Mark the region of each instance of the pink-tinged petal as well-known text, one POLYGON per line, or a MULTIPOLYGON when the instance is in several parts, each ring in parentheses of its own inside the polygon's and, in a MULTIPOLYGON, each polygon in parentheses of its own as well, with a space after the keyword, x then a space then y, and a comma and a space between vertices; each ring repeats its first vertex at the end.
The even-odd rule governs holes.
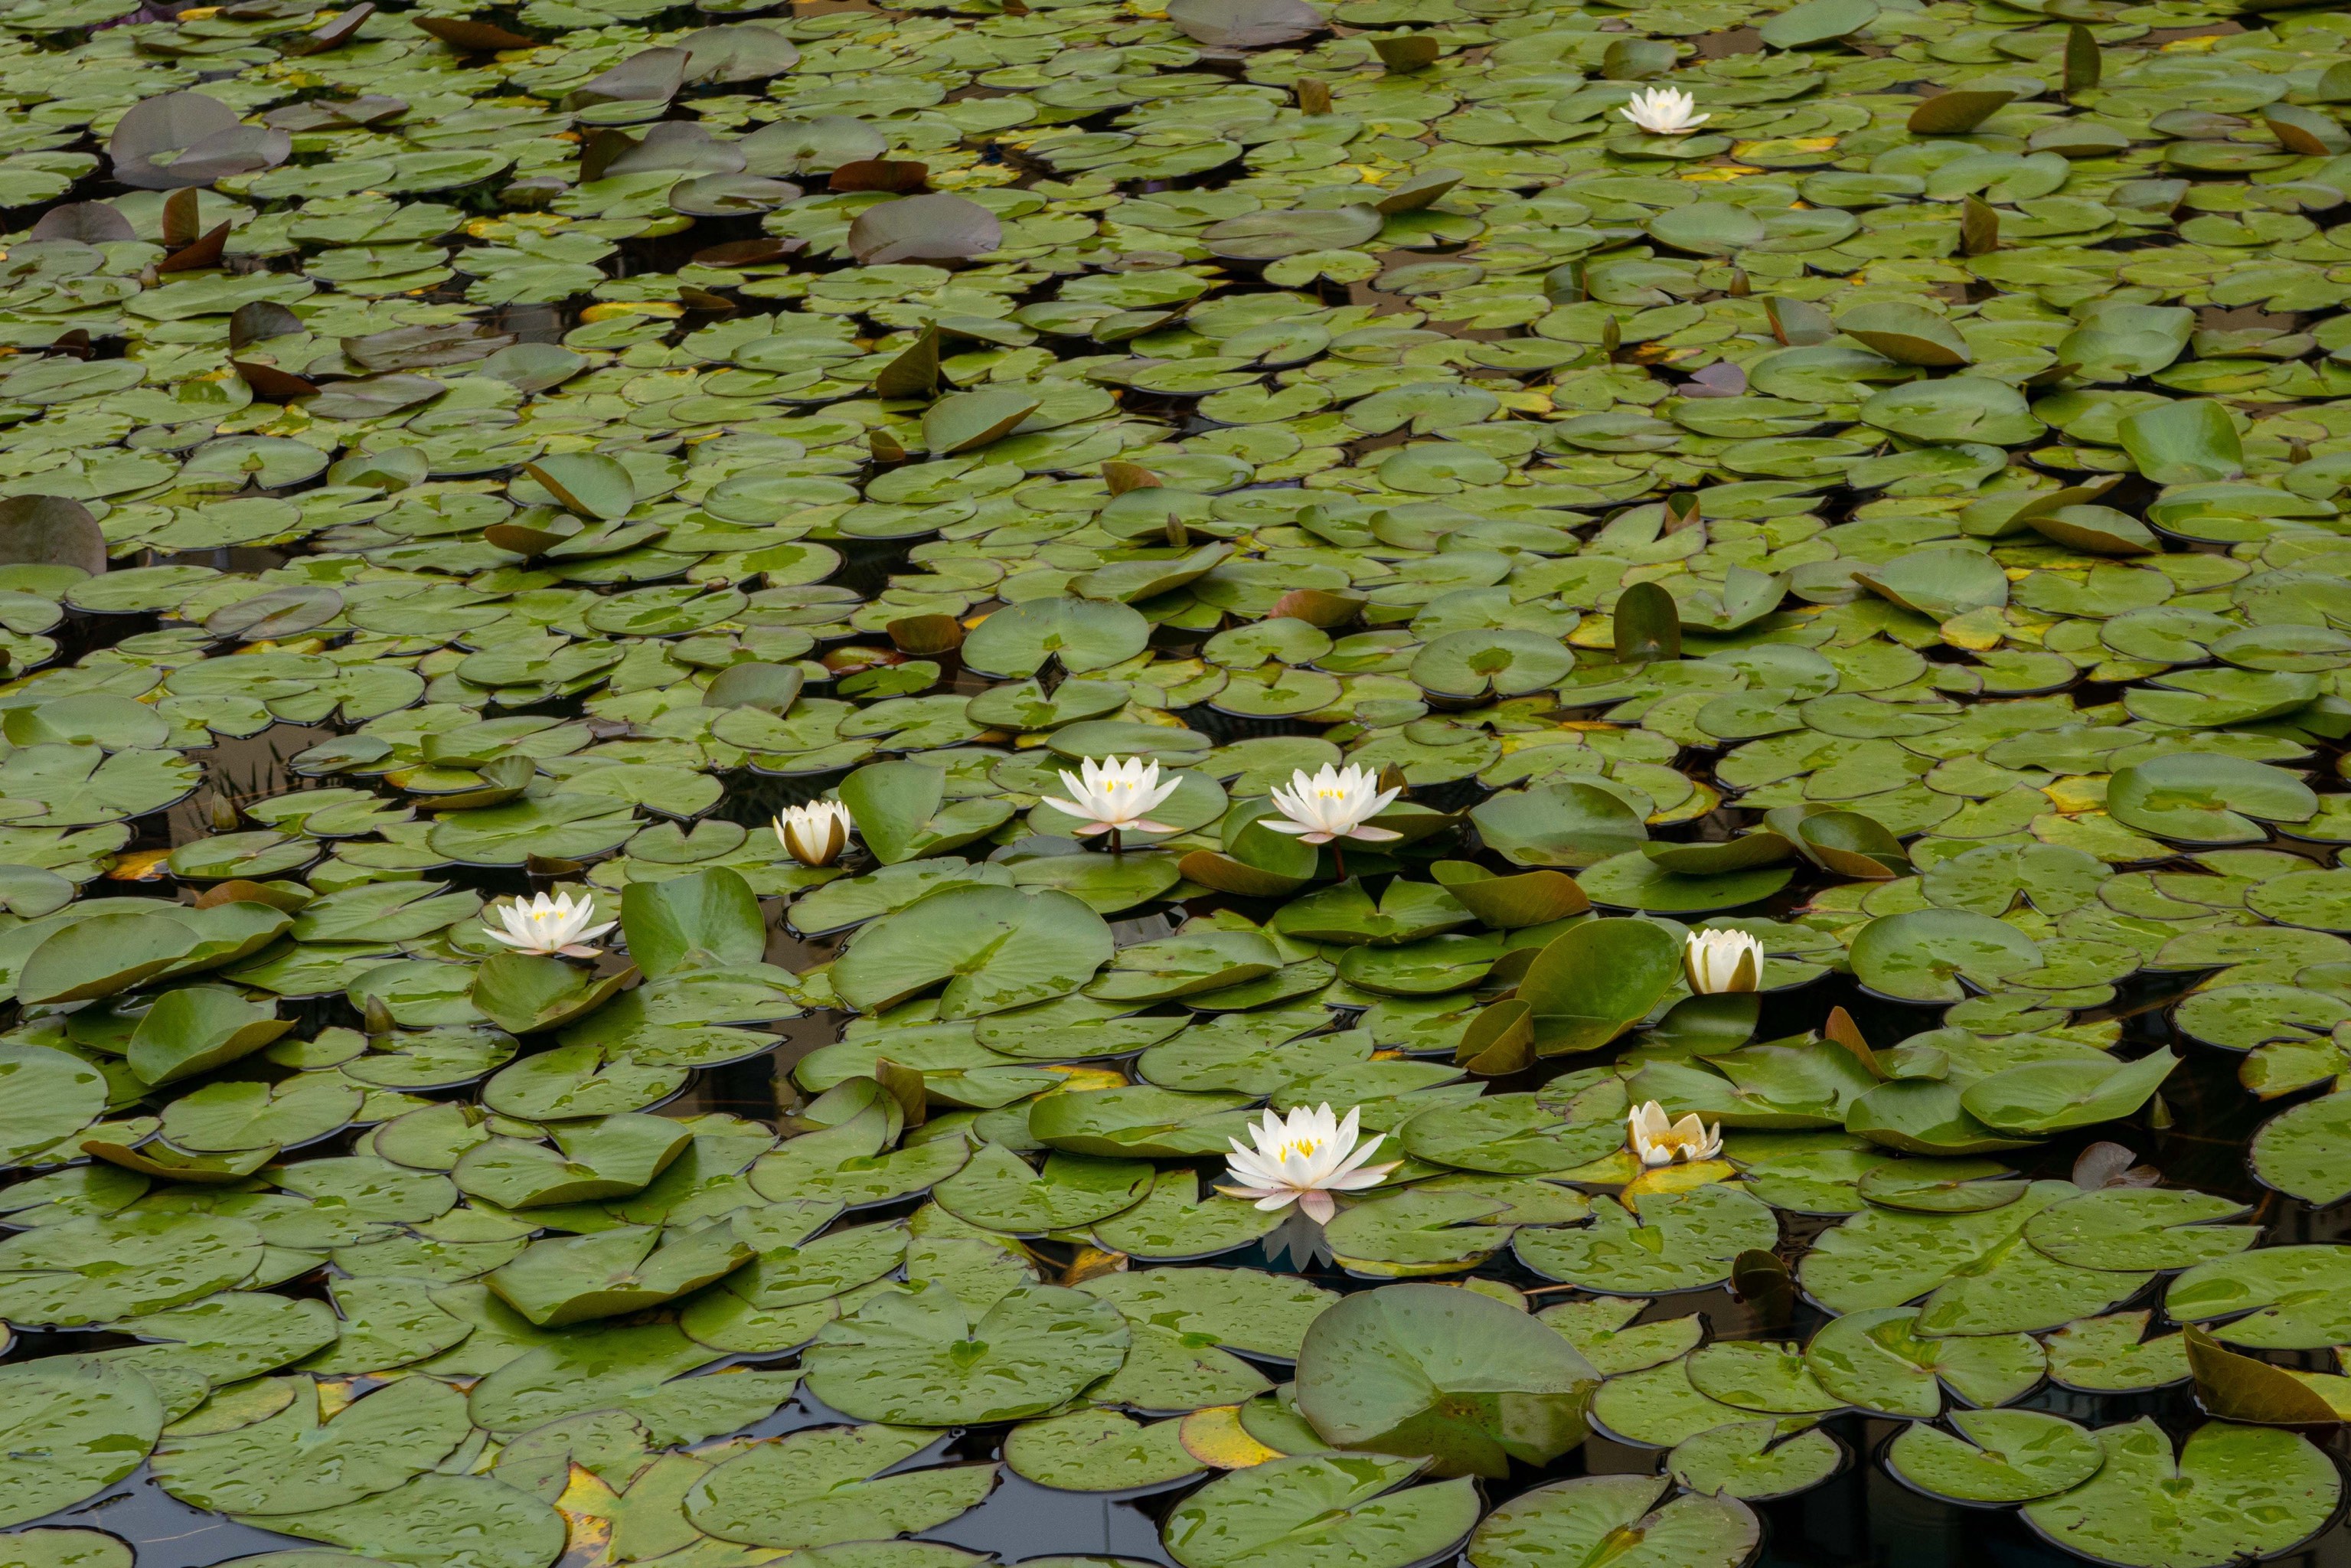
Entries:
MULTIPOLYGON (((1311 831, 1307 824, 1287 819, 1259 818, 1259 825, 1274 831, 1290 834, 1308 834, 1311 831)), ((1310 842, 1322 841, 1319 839, 1308 839, 1310 842)))
POLYGON ((558 953, 562 956, 575 958, 590 958, 601 956, 601 950, 593 946, 578 944, 573 944, 557 949, 558 953))
POLYGON ((1394 841, 1404 837, 1400 832, 1365 825, 1360 825, 1349 831, 1344 836, 1356 840, 1372 842, 1394 841))
POLYGON ((1094 836, 1112 831, 1113 824, 1101 821, 1092 821, 1081 825, 1073 831, 1078 837, 1081 838, 1094 836))
POLYGON ((1148 820, 1138 820, 1128 824, 1129 831, 1171 833, 1183 831, 1177 828, 1148 820))
POLYGON ((1260 1212, 1273 1212, 1288 1207, 1299 1196, 1287 1190, 1270 1194, 1258 1201, 1254 1207, 1260 1212))
POLYGON ((1349 1191, 1361 1190, 1379 1186, 1388 1175, 1399 1167, 1401 1161, 1391 1164, 1360 1169, 1332 1179, 1325 1185, 1332 1188, 1349 1191))
POLYGON ((1302 1193, 1297 1200, 1301 1210, 1318 1224, 1326 1224, 1335 1216, 1335 1202, 1326 1192, 1317 1190, 1302 1193))

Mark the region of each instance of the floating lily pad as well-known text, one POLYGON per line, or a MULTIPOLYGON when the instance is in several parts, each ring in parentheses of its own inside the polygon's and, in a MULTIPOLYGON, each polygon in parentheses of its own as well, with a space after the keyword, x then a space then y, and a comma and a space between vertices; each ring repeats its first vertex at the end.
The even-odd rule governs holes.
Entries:
POLYGON ((1025 1287, 1008 1293, 982 1313, 972 1313, 946 1286, 934 1283, 917 1291, 886 1293, 823 1329, 803 1356, 810 1388, 830 1406, 853 1416, 905 1424, 947 1425, 1013 1418, 1049 1411, 1117 1367, 1125 1352, 1129 1332, 1115 1308, 1078 1292, 1050 1287, 1025 1287))
POLYGON ((2097 1474, 2107 1459, 2099 1438, 2059 1416, 2026 1410, 1961 1410, 1949 1417, 1957 1436, 1921 1423, 1905 1428, 1887 1453, 1887 1467, 1905 1482, 1931 1496, 1974 1504, 2026 1502, 2068 1491, 2097 1474))
POLYGON ((2093 1545, 2101 1560, 2126 1563, 2212 1563, 2288 1550, 2321 1528, 2339 1498, 2342 1484, 2331 1463, 2304 1437, 2274 1429, 2210 1423, 2194 1431, 2174 1457, 2169 1437, 2145 1417, 2097 1433, 2105 1458, 2095 1475, 2080 1489, 2026 1506, 2023 1518, 2045 1538, 2093 1545), (2157 1496, 2194 1499, 2198 1506, 2186 1510, 2155 1504, 2157 1496))
POLYGON ((1468 1558, 1478 1568, 1583 1568, 1613 1546, 1644 1568, 1673 1564, 1679 1568, 1734 1568, 1747 1559, 1760 1539, 1760 1523, 1744 1503, 1732 1497, 1677 1492, 1668 1498, 1669 1478, 1628 1475, 1583 1477, 1552 1482, 1521 1494, 1491 1511, 1470 1540, 1468 1558))
POLYGON ((1304 1551, 1343 1552, 1372 1568, 1400 1568, 1440 1554, 1459 1543, 1477 1521, 1477 1500, 1467 1479, 1415 1486, 1405 1485, 1421 1469, 1421 1462, 1366 1455, 1310 1455, 1275 1459, 1219 1477, 1179 1504, 1161 1529, 1165 1546, 1184 1568, 1233 1568, 1304 1551))

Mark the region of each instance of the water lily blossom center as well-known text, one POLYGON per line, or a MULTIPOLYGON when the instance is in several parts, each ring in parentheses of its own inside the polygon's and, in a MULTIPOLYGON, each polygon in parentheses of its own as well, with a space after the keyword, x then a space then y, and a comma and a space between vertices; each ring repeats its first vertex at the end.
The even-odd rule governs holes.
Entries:
POLYGON ((1694 113, 1697 102, 1693 95, 1677 89, 1659 87, 1635 92, 1620 112, 1639 130, 1654 135, 1685 135, 1708 120, 1711 115, 1694 113))
POLYGON ((1379 790, 1377 775, 1355 764, 1338 770, 1327 763, 1312 776, 1296 769, 1288 789, 1274 787, 1269 796, 1282 820, 1262 819, 1262 825, 1272 831, 1297 835, 1304 844, 1319 844, 1341 838, 1376 842, 1401 838, 1397 832, 1366 824, 1397 798, 1400 789, 1379 790))
POLYGON ((1059 773, 1070 799, 1045 798, 1045 803, 1082 821, 1076 831, 1080 837, 1129 831, 1174 833, 1178 829, 1148 820, 1148 814, 1178 789, 1180 779, 1160 782, 1158 765, 1136 756, 1123 760, 1114 756, 1100 761, 1083 759, 1077 776, 1064 770, 1059 773))
POLYGON ((1401 1161, 1370 1167, 1365 1163, 1385 1139, 1382 1134, 1358 1144, 1360 1108, 1352 1108, 1341 1121, 1327 1103, 1311 1109, 1298 1105, 1283 1119, 1268 1109, 1261 1123, 1249 1125, 1253 1151, 1232 1139, 1227 1176, 1234 1185, 1217 1188, 1226 1196, 1252 1199, 1259 1211, 1275 1211, 1294 1204, 1317 1223, 1327 1223, 1336 1212, 1332 1193, 1362 1190, 1377 1186, 1401 1161))
POLYGON ((1660 1103, 1650 1100, 1628 1114, 1628 1145, 1646 1168, 1714 1158, 1720 1151, 1722 1141, 1719 1127, 1709 1129, 1696 1112, 1669 1122, 1660 1103))
POLYGON ((504 930, 485 922, 484 930, 491 938, 522 953, 589 958, 598 954, 593 940, 612 929, 617 922, 594 923, 595 912, 592 897, 585 894, 576 902, 567 894, 559 893, 552 898, 543 893, 528 900, 517 900, 494 908, 504 930))

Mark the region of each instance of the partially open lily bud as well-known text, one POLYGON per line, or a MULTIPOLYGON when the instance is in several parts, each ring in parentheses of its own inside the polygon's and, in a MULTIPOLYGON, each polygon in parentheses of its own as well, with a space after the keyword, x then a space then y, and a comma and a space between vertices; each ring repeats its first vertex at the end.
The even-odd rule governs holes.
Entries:
POLYGON ((1707 930, 1689 933, 1685 952, 1685 970, 1692 991, 1702 996, 1758 990, 1765 956, 1761 942, 1749 934, 1735 930, 1707 930))
POLYGON ((395 1022, 388 1004, 381 996, 371 994, 367 998, 364 1009, 365 1032, 371 1038, 380 1039, 389 1036, 393 1030, 395 1022))
POLYGON ((776 817, 773 827, 783 848, 798 862, 811 868, 833 864, 846 849, 854 823, 848 810, 835 800, 823 800, 789 808, 776 817))

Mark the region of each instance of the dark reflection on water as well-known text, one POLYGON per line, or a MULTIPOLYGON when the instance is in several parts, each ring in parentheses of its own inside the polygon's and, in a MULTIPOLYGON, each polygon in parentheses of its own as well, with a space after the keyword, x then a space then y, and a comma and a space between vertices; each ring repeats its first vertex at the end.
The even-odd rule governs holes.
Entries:
POLYGON ((205 1568, 240 1557, 294 1549, 316 1549, 319 1544, 259 1529, 184 1504, 165 1492, 144 1466, 96 1498, 38 1522, 47 1525, 100 1530, 136 1543, 136 1568, 205 1568))
POLYGON ((977 1507, 919 1538, 947 1542, 975 1552, 991 1552, 1008 1563, 1043 1555, 1080 1554, 1114 1556, 1174 1565, 1159 1542, 1158 1525, 1144 1507, 1165 1508, 1176 1494, 1164 1494, 1136 1502, 1102 1495, 1056 1491, 1006 1472, 996 1490, 977 1507))

